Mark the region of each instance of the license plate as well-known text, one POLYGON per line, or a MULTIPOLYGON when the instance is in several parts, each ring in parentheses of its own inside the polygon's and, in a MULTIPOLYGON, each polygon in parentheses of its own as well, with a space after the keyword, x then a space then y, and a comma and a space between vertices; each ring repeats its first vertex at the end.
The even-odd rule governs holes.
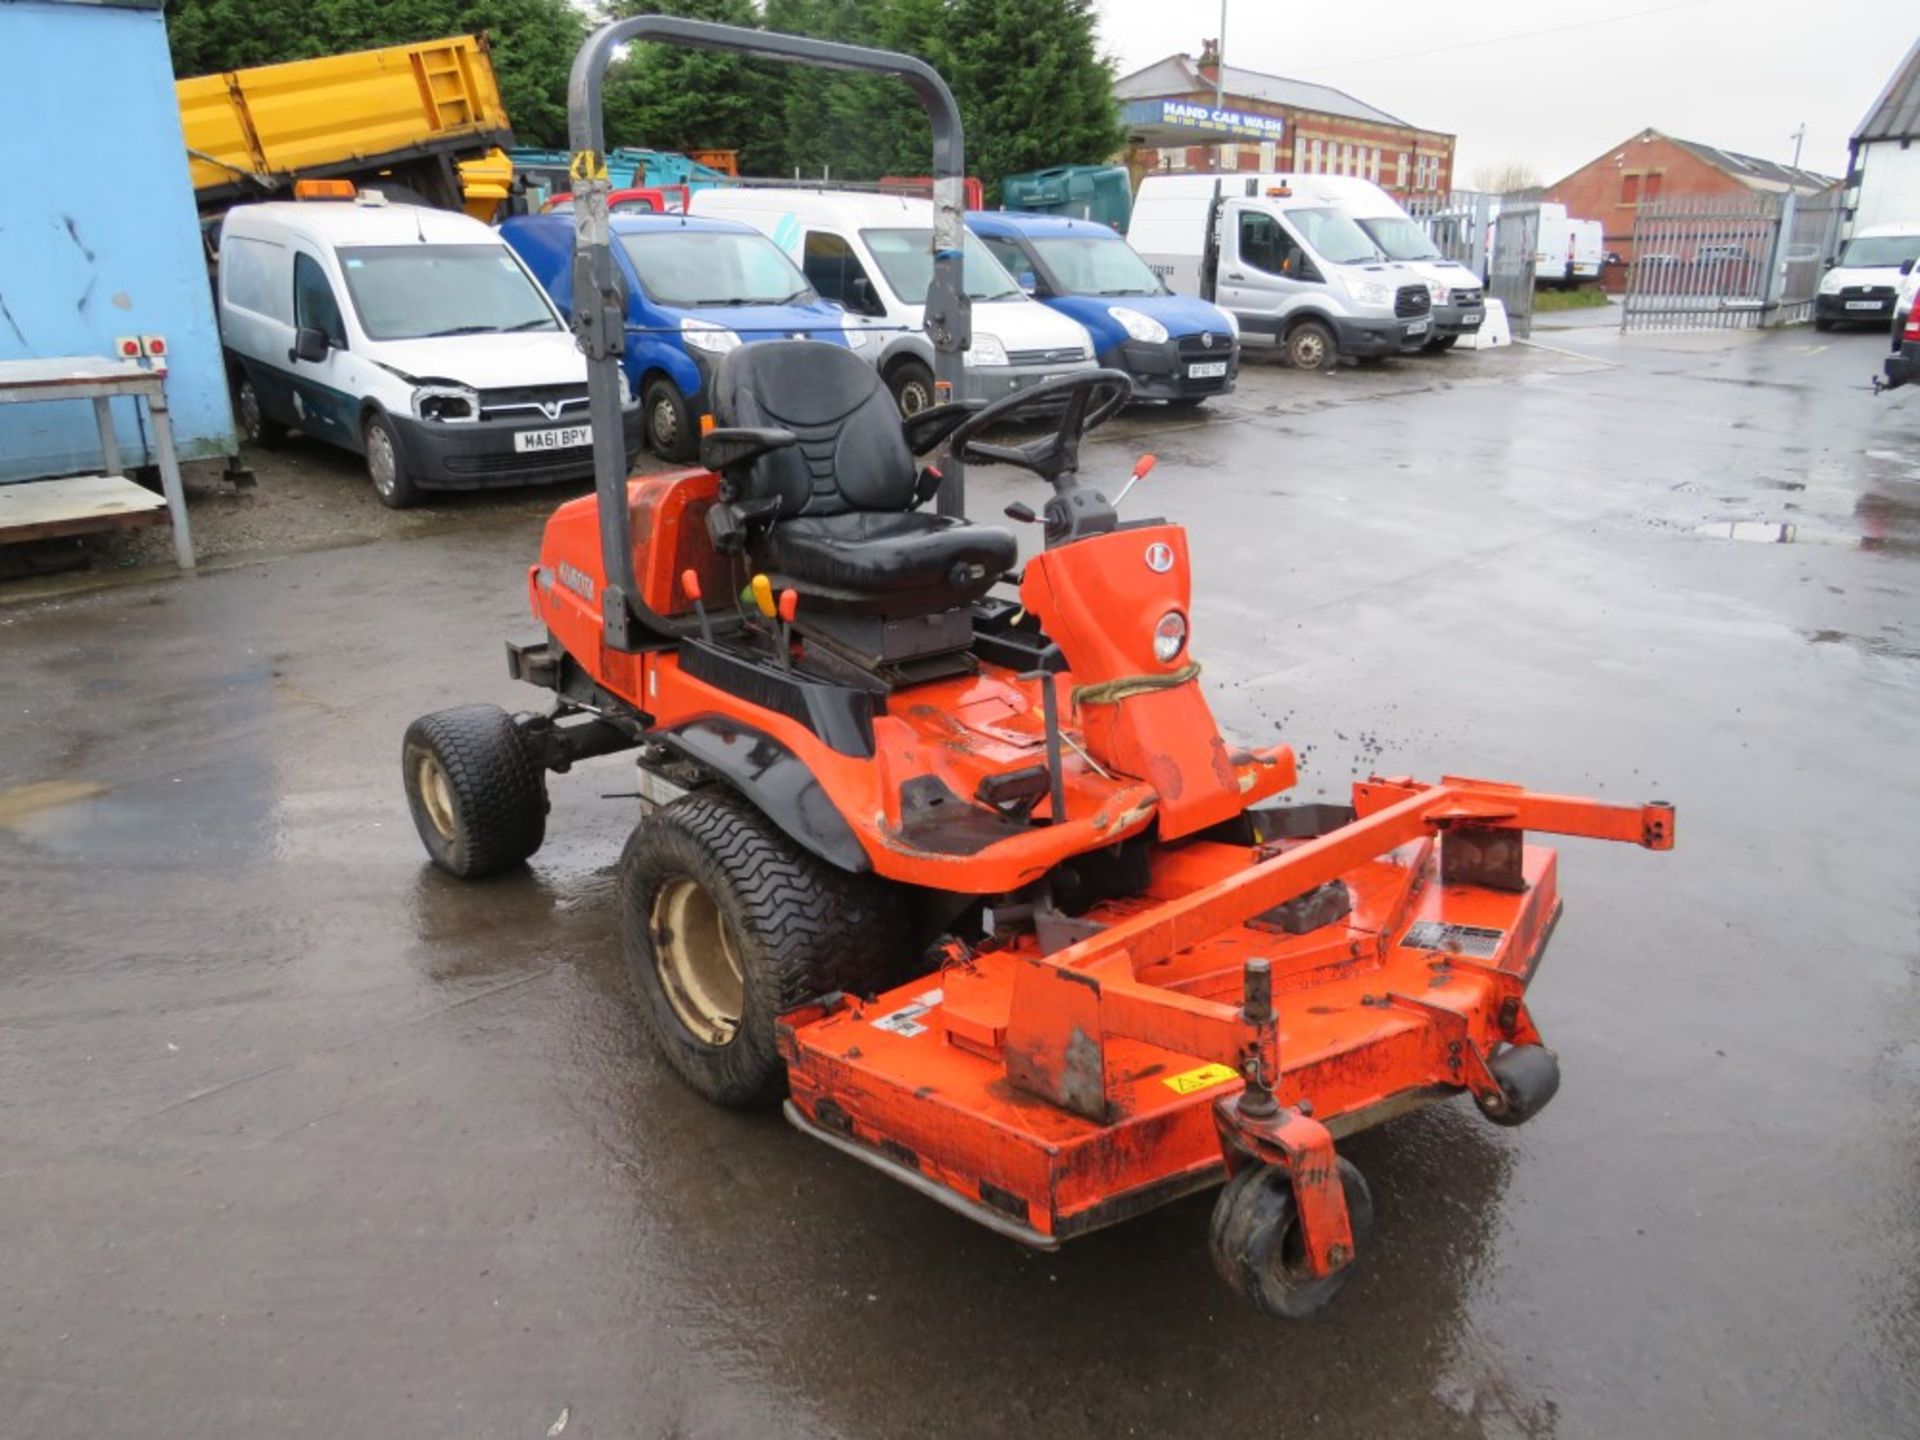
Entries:
POLYGON ((1409 323, 1406 333, 1409 337, 1426 333, 1429 328, 1429 321, 1421 320, 1409 323))
POLYGON ((1219 378, 1226 376, 1228 365, 1226 361, 1218 361, 1192 364, 1188 369, 1188 377, 1192 379, 1219 378))
POLYGON ((543 452, 589 446, 593 442, 591 425, 557 427, 540 430, 517 432, 514 436, 514 448, 517 453, 543 452))
POLYGON ((1845 302, 1845 308, 1849 310, 1879 310, 1885 307, 1881 301, 1871 300, 1851 301, 1845 302))
POLYGON ((1484 316, 1482 311, 1465 311, 1460 318, 1460 323, 1467 325, 1476 325, 1482 322, 1484 316))

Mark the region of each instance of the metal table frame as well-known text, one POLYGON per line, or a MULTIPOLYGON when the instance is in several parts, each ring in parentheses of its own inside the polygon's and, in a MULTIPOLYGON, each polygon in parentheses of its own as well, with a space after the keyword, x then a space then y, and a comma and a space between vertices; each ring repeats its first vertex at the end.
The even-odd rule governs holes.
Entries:
POLYGON ((93 356, 0 361, 0 404, 88 399, 93 405, 106 475, 124 476, 110 402, 117 395, 145 401, 152 425, 153 448, 170 517, 179 568, 191 571, 195 565, 190 529, 162 372, 135 361, 93 356))

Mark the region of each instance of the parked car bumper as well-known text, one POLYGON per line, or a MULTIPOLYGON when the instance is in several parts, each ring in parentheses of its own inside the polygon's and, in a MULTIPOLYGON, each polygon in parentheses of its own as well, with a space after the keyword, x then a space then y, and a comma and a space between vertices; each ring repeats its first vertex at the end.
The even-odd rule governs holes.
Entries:
POLYGON ((1891 322, 1895 300, 1890 291, 1886 296, 1847 296, 1840 293, 1816 295, 1814 302, 1814 315, 1816 319, 1867 324, 1883 324, 1891 322), (1870 304, 1873 308, 1854 308, 1870 304))
MULTIPOLYGON (((590 444, 553 451, 518 452, 514 447, 516 434, 562 427, 513 421, 483 421, 459 424, 436 423, 390 413, 407 473, 423 489, 475 489, 564 481, 588 477, 593 474, 593 452, 590 444)), ((626 456, 630 464, 642 446, 642 411, 637 405, 623 411, 622 424, 626 456)))
POLYGON ((983 366, 967 365, 964 374, 964 399, 991 402, 1033 387, 1045 380, 1097 367, 1091 359, 1036 365, 983 366))
POLYGON ((1199 335, 1175 337, 1158 344, 1129 340, 1113 346, 1098 358, 1102 366, 1126 372, 1133 381, 1135 398, 1149 400, 1175 400, 1197 398, 1231 392, 1237 380, 1238 347, 1230 335, 1211 335, 1212 344, 1203 346, 1199 335), (1195 373, 1218 367, 1218 374, 1195 373))
POLYGON ((1920 342, 1904 342, 1896 352, 1888 356, 1884 363, 1886 382, 1883 388, 1892 389, 1920 381, 1920 342))
POLYGON ((1421 348, 1435 334, 1432 316, 1421 316, 1408 319, 1362 319, 1335 316, 1332 320, 1339 353, 1345 356, 1363 358, 1402 353, 1421 348))
POLYGON ((1450 304, 1436 305, 1432 313, 1432 329, 1428 338, 1471 335, 1476 333, 1484 321, 1486 310, 1484 301, 1465 306, 1450 304))

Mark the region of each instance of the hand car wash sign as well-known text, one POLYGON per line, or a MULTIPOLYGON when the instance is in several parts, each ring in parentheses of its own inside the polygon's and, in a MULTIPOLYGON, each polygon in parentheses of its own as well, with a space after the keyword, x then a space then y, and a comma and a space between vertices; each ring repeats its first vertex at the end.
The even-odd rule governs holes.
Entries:
POLYGON ((1217 108, 1198 102, 1174 99, 1130 101, 1124 110, 1124 122, 1131 129, 1163 128, 1199 135, 1278 142, 1283 135, 1284 121, 1282 117, 1217 108))

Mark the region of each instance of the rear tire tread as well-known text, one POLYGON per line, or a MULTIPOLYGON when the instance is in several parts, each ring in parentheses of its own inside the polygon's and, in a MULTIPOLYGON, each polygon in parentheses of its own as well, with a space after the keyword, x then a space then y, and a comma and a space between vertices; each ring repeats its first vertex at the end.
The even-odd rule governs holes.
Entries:
POLYGON ((526 752, 510 716, 496 705, 469 705, 435 712, 413 721, 403 740, 403 765, 409 803, 422 838, 436 864, 462 879, 478 879, 508 870, 531 856, 543 842, 548 805, 543 773, 526 752), (458 836, 448 845, 431 821, 416 790, 415 752, 421 749, 432 751, 444 769, 455 802, 458 836))

